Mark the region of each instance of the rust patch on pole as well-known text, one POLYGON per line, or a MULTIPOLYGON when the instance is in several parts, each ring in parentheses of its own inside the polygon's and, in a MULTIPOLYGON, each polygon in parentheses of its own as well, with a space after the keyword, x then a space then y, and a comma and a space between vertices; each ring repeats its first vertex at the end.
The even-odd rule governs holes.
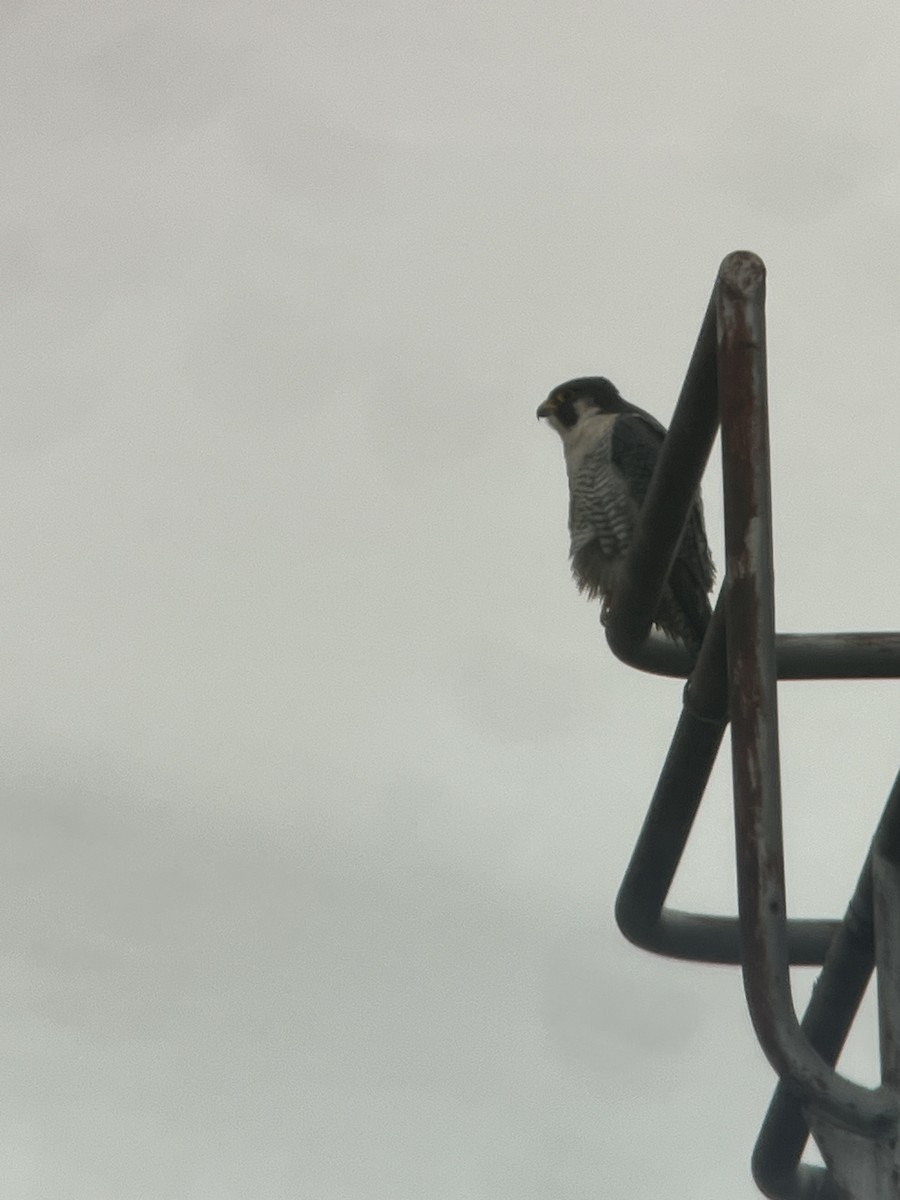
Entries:
POLYGON ((831 1121, 861 1134, 883 1129, 896 1121, 896 1098, 883 1089, 865 1089, 843 1078, 818 1054, 800 1028, 791 998, 784 878, 776 681, 773 556, 767 409, 764 312, 765 270, 757 256, 740 252, 725 259, 720 270, 717 298, 719 348, 718 367, 722 431, 726 539, 727 635, 736 843, 745 990, 752 1020, 763 1049, 788 1088, 831 1121))
POLYGON ((900 633, 780 634, 775 629, 764 312, 765 268, 756 255, 739 251, 724 259, 629 554, 607 639, 616 654, 631 665, 661 674, 688 675, 682 713, 615 908, 621 930, 635 943, 658 953, 707 962, 741 963, 750 1013, 761 1045, 781 1079, 754 1152, 754 1176, 765 1194, 785 1200, 879 1200, 900 1197, 900 1155, 897 1138, 900 1103, 900 775, 844 921, 789 920, 786 913, 778 742, 777 679, 900 678, 900 633), (716 609, 695 664, 682 647, 646 634, 721 417, 725 494, 726 569, 716 609), (725 730, 731 723, 739 918, 678 912, 664 906, 725 730), (863 1088, 838 1075, 834 1065, 877 960, 883 1080, 881 1088, 863 1088), (801 1026, 793 1009, 788 964, 825 964, 801 1026), (799 1160, 812 1127, 829 1169, 805 1165, 799 1160))

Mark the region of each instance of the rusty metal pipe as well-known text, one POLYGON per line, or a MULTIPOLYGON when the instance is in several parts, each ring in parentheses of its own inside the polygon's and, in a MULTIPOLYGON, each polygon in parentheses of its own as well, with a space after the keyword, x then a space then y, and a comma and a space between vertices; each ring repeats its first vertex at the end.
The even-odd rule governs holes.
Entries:
MULTIPOLYGON (((900 828, 900 776, 898 772, 873 841, 873 850, 867 857, 845 915, 836 932, 800 1026, 812 1045, 828 1064, 835 1065, 864 996, 875 962, 875 920, 872 870, 873 852, 896 850, 900 828)), ((786 1200, 831 1200, 839 1194, 824 1168, 801 1164, 801 1158, 810 1130, 800 1101, 779 1083, 754 1148, 752 1167, 757 1186, 768 1196, 786 1200)), ((896 952, 896 939, 889 936, 889 952, 896 952)))
MULTIPOLYGON (((872 910, 871 860, 868 856, 843 922, 839 925, 805 1012, 801 1028, 813 1047, 830 1066, 836 1063, 865 993, 873 969, 874 945, 872 910)), ((800 1100, 780 1082, 768 1110, 753 1153, 752 1168, 754 1178, 765 1195, 783 1200, 830 1200, 838 1194, 825 1168, 801 1164, 801 1157, 809 1135, 809 1129, 800 1100)))
MULTIPOLYGON (((721 595, 684 698, 683 708, 646 817, 616 900, 616 918, 623 935, 640 948, 672 957, 712 963, 738 965, 742 961, 738 918, 687 913, 664 907, 727 725, 727 703, 724 599, 721 595)), ((789 923, 788 937, 791 962, 800 965, 821 964, 838 923, 828 920, 796 920, 789 923)))
POLYGON ((833 1122, 860 1133, 877 1133, 897 1121, 897 1097, 885 1089, 866 1089, 839 1076, 814 1048, 800 1029, 791 998, 784 876, 777 714, 772 530, 766 385, 764 301, 766 272, 756 255, 738 252, 723 261, 717 286, 718 374, 721 407, 725 511, 728 665, 739 904, 743 951, 743 977, 750 1015, 762 1048, 787 1087, 833 1122))

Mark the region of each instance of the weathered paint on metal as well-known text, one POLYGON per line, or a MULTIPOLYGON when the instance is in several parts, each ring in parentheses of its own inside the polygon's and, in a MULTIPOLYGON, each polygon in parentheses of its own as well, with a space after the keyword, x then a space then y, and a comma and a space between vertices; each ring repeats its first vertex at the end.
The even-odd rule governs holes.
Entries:
POLYGON ((625 568, 608 642, 621 659, 646 671, 688 677, 681 717, 616 904, 617 920, 631 941, 659 953, 711 962, 742 963, 751 1017, 764 1050, 781 1078, 754 1151, 754 1177, 765 1194, 785 1200, 900 1200, 900 1152, 897 1133, 900 1108, 900 775, 843 922, 787 920, 785 902, 776 685, 777 679, 900 678, 900 633, 775 634, 764 319, 765 268, 757 256, 739 251, 724 260, 625 568), (721 409, 725 489, 726 575, 712 622, 695 664, 682 647, 646 635, 715 435, 721 409), (739 919, 669 911, 665 902, 729 718, 731 722, 739 892, 739 919), (845 1079, 833 1069, 876 962, 878 967, 883 1082, 881 1088, 867 1089, 845 1079), (793 1008, 788 963, 825 964, 800 1026, 793 1008), (800 1162, 811 1128, 829 1169, 800 1162))
POLYGON ((818 1053, 801 1030, 793 1006, 790 986, 782 836, 775 649, 774 582, 766 382, 764 304, 766 271, 757 256, 737 252, 723 261, 718 285, 719 385, 722 425, 727 589, 727 640, 738 885, 745 991, 753 1024, 763 1050, 785 1084, 826 1118, 852 1131, 875 1134, 897 1123, 897 1097, 886 1088, 866 1089, 841 1077, 818 1053))
MULTIPOLYGON (((692 914, 663 907, 680 861, 727 725, 727 705, 724 598, 720 596, 709 630, 685 693, 682 712, 643 826, 616 901, 616 919, 623 934, 637 946, 671 957, 736 965, 741 962, 740 924, 735 917, 692 914)), ((791 920, 788 931, 790 960, 797 965, 820 965, 838 924, 829 920, 791 920)))
MULTIPOLYGON (((864 1200, 881 1195, 900 1196, 892 1156, 896 1155, 895 1131, 889 1129, 882 1138, 852 1141, 838 1127, 821 1118, 810 1105, 805 1108, 783 1083, 777 1088, 753 1153, 753 1175, 760 1189, 768 1196, 789 1200, 835 1200, 839 1197, 864 1200), (832 1172, 800 1162, 811 1127, 832 1172), (838 1176, 844 1181, 840 1189, 836 1181, 838 1176)), ((845 916, 838 929, 803 1018, 802 1030, 820 1055, 831 1065, 836 1063, 871 977, 876 955, 876 922, 872 866, 878 848, 896 847, 900 815, 900 778, 898 774, 845 916)), ((900 912, 892 903, 887 906, 887 926, 880 925, 879 974, 884 975, 884 955, 896 955, 900 940, 891 929, 900 912)), ((899 1010, 895 998, 880 996, 879 1005, 882 1021, 886 1006, 895 1021, 899 1010)), ((891 1085, 891 1066, 883 1065, 884 1080, 891 1085)))
MULTIPOLYGON (((874 938, 871 869, 871 859, 868 855, 843 921, 839 924, 804 1015, 801 1028, 819 1054, 832 1067, 836 1062, 866 990, 874 966, 874 938)), ((809 1126, 801 1102, 784 1084, 778 1084, 753 1154, 753 1175, 765 1195, 792 1200, 804 1200, 837 1195, 829 1188, 827 1172, 822 1168, 801 1164, 801 1156, 809 1135, 809 1126)), ((888 805, 900 806, 900 778, 899 774, 888 805)))

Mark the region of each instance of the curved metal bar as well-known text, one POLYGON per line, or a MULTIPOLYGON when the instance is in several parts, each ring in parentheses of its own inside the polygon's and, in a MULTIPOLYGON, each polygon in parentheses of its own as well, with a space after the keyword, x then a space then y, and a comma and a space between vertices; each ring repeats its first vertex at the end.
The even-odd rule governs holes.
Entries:
POLYGON ((762 1048, 787 1087, 831 1121, 855 1132, 874 1134, 897 1124, 897 1096, 884 1088, 870 1089, 851 1083, 833 1070, 800 1029, 791 998, 784 876, 777 713, 771 506, 766 385, 764 299, 766 270, 757 256, 741 252, 727 256, 722 265, 716 290, 719 347, 718 372, 722 417, 727 593, 727 642, 737 859, 744 984, 751 1017, 762 1048))
MULTIPOLYGON (((833 941, 800 1026, 819 1054, 831 1065, 836 1063, 871 978, 875 957, 875 932, 873 886, 873 853, 896 853, 900 832, 900 777, 898 773, 853 895, 833 941)), ((780 1082, 769 1107, 753 1153, 752 1168, 757 1185, 768 1196, 791 1200, 832 1200, 840 1194, 824 1169, 801 1164, 801 1157, 810 1131, 800 1101, 780 1082)))
MULTIPOLYGON (((721 964, 741 964, 740 926, 737 918, 686 913, 664 907, 727 726, 727 705, 725 631, 725 603, 721 596, 684 698, 684 705, 646 817, 616 900, 616 917, 620 930, 632 943, 653 952, 677 958, 721 964)), ((830 920, 793 920, 788 923, 789 958, 794 965, 819 965, 823 960, 838 923, 830 920)))

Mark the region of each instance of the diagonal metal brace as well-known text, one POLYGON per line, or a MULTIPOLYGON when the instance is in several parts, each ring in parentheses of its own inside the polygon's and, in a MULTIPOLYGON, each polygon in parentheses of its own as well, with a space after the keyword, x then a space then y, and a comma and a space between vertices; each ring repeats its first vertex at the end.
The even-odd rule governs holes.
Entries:
POLYGON ((724 262, 719 279, 719 381, 722 409, 727 596, 726 622, 739 906, 744 984, 750 1013, 761 1046, 786 1086, 833 1122, 855 1132, 875 1134, 898 1122, 898 1094, 889 1088, 868 1089, 846 1080, 819 1054, 799 1026, 791 998, 784 874, 776 683, 774 596, 764 321, 765 272, 762 262, 754 255, 732 255, 724 262))
POLYGON ((627 560, 606 638, 619 658, 643 670, 688 678, 681 717, 617 901, 616 919, 631 941, 655 952, 703 961, 741 963, 751 1017, 762 1047, 781 1079, 754 1154, 754 1176, 765 1194, 785 1200, 880 1200, 900 1193, 900 775, 844 921, 788 921, 785 901, 777 710, 777 679, 900 677, 900 633, 785 635, 775 634, 764 317, 765 269, 757 256, 739 251, 723 262, 627 560), (650 623, 674 557, 721 417, 726 539, 726 576, 709 629, 695 664, 683 648, 649 633, 650 623), (664 905, 729 720, 731 733, 739 903, 739 918, 676 912, 664 905), (875 962, 878 968, 882 1085, 867 1089, 840 1076, 833 1068, 875 962), (800 1026, 790 993, 789 964, 823 964, 822 975, 800 1026), (823 1169, 799 1161, 811 1129, 829 1166, 823 1169))

